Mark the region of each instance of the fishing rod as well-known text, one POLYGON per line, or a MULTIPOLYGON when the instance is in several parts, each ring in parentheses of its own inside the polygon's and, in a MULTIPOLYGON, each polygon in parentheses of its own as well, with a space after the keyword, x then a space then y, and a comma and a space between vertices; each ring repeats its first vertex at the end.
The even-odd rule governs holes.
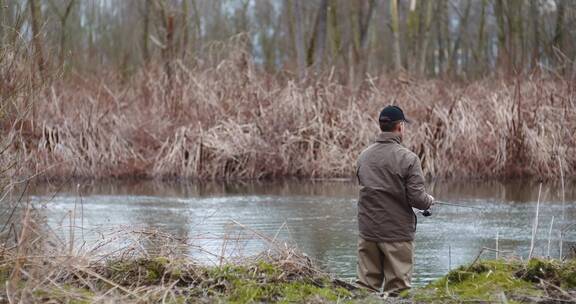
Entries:
POLYGON ((453 206, 457 207, 466 208, 477 209, 481 210, 483 209, 479 207, 469 206, 463 205, 450 203, 440 202, 437 201, 433 203, 436 205, 442 205, 453 206))
MULTIPOLYGON (((436 201, 435 200, 434 205, 444 205, 457 207, 475 209, 482 210, 482 208, 471 206, 462 205, 450 203, 436 201)), ((428 217, 432 215, 432 214, 429 209, 425 210, 419 212, 422 213, 423 216, 428 217)))

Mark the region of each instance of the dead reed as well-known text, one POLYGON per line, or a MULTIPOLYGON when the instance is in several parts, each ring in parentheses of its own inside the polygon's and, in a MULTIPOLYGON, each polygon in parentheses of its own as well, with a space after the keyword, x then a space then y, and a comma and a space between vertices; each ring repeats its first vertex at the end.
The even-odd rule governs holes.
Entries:
MULTIPOLYGON (((409 126, 406 144, 422 158, 425 173, 435 177, 505 177, 522 176, 555 177, 561 172, 569 178, 576 170, 576 96, 570 84, 560 79, 544 76, 507 81, 492 79, 466 84, 449 83, 439 80, 394 79, 385 77, 375 78, 354 89, 338 83, 328 76, 299 82, 259 72, 239 50, 213 68, 198 63, 194 68, 176 61, 170 80, 163 73, 162 66, 152 66, 124 80, 112 73, 97 75, 73 75, 52 82, 39 92, 22 93, 15 105, 24 109, 28 99, 35 99, 36 115, 20 123, 22 137, 7 148, 6 154, 10 156, 23 152, 23 175, 46 171, 45 177, 64 177, 72 175, 91 178, 122 177, 214 179, 296 177, 353 177, 356 156, 377 134, 377 113, 385 104, 401 105, 416 122, 409 126)), ((10 118, 3 125, 3 129, 15 120, 10 118)))

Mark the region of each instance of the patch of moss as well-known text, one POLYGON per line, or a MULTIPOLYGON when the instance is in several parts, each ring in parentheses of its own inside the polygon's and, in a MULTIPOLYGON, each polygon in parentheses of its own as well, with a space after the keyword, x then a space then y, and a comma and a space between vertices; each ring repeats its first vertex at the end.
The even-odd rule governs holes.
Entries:
POLYGON ((95 295, 92 291, 84 288, 79 288, 66 284, 58 288, 56 287, 49 289, 38 289, 33 292, 33 297, 38 301, 43 303, 48 302, 60 303, 81 304, 88 304, 93 302, 92 300, 95 295))
POLYGON ((334 288, 331 286, 324 286, 320 287, 306 282, 292 282, 281 285, 281 297, 278 302, 281 303, 291 303, 302 302, 312 297, 317 297, 325 301, 334 302, 345 303, 351 299, 353 293, 341 287, 334 288))
POLYGON ((340 287, 328 286, 319 287, 309 282, 298 281, 290 282, 268 283, 263 283, 252 280, 236 280, 227 294, 222 296, 226 303, 259 303, 264 302, 287 303, 303 303, 313 298, 323 302, 335 302, 346 303, 353 297, 352 293, 345 289, 340 287))
POLYGON ((560 274, 561 283, 561 287, 569 289, 576 288, 576 259, 572 259, 572 260, 565 262, 565 263, 561 269, 560 274))
POLYGON ((11 268, 7 265, 4 265, 0 266, 0 284, 3 286, 5 286, 6 282, 10 277, 11 272, 11 268))
POLYGON ((208 279, 202 282, 202 288, 226 303, 258 303, 267 302, 290 303, 301 303, 313 298, 321 302, 337 302, 346 303, 345 299, 352 299, 353 293, 341 287, 334 286, 329 278, 325 277, 290 280, 283 274, 281 269, 270 263, 260 261, 250 266, 236 266, 228 265, 221 267, 206 269, 208 279))
POLYGON ((269 276, 278 276, 281 272, 281 270, 276 267, 276 266, 264 261, 260 261, 256 263, 257 271, 258 271, 265 274, 269 276))
POLYGON ((158 257, 151 259, 145 259, 110 261, 106 266, 107 276, 117 283, 123 285, 151 285, 159 283, 161 279, 165 276, 170 261, 166 258, 162 257, 158 257))
POLYGON ((559 284, 559 276, 560 266, 557 262, 533 258, 527 264, 525 269, 519 271, 518 276, 527 281, 536 283, 540 282, 541 279, 552 282, 554 284, 559 284))
POLYGON ((560 287, 570 289, 576 287, 576 260, 571 260, 564 262, 554 260, 532 259, 527 263, 526 267, 518 272, 517 275, 523 279, 534 283, 538 283, 542 280, 560 287))
POLYGON ((509 298, 513 298, 515 294, 526 296, 538 296, 542 293, 534 284, 518 277, 516 273, 521 267, 521 263, 499 260, 494 261, 484 261, 472 266, 462 266, 424 288, 420 290, 416 290, 414 294, 414 299, 418 301, 427 302, 457 302, 473 300, 476 301, 501 301, 502 294, 509 298))

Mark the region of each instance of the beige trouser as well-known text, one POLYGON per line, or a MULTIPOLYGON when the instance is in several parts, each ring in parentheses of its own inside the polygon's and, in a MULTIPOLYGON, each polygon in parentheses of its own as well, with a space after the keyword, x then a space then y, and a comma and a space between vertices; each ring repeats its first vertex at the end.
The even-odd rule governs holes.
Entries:
POLYGON ((412 241, 392 242, 384 242, 378 243, 369 241, 359 238, 358 247, 358 266, 357 264, 358 279, 357 283, 374 291, 379 292, 384 282, 384 292, 397 292, 411 287, 411 279, 413 268, 413 253, 414 245, 412 241))

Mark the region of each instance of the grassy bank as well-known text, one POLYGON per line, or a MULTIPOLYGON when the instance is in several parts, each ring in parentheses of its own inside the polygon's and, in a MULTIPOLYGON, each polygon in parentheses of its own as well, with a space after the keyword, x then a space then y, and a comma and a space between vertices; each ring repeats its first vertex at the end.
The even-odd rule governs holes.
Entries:
MULTIPOLYGON (((366 297, 367 293, 358 291, 353 293, 349 285, 325 275, 316 274, 299 265, 295 268, 280 260, 267 262, 260 260, 244 265, 226 265, 218 267, 207 267, 194 264, 188 260, 159 257, 143 259, 111 260, 103 264, 93 264, 87 267, 82 267, 71 273, 66 268, 61 271, 58 278, 54 277, 50 278, 53 283, 27 288, 34 283, 23 280, 18 285, 26 286, 10 290, 15 294, 5 294, 4 297, 13 300, 17 299, 38 303, 52 302, 61 303, 190 303, 260 303, 264 302, 285 303, 347 303, 353 300, 366 297)), ((10 284, 8 270, 1 279, 6 286, 10 284)))
POLYGON ((459 267, 424 288, 416 290, 412 297, 414 302, 456 303, 471 302, 498 303, 560 303, 576 301, 576 260, 561 262, 554 260, 532 259, 524 263, 518 260, 496 260, 484 261, 469 265, 459 267))
MULTIPOLYGON (((265 244, 267 249, 257 256, 247 257, 228 255, 226 248, 233 251, 234 239, 224 241, 221 250, 202 248, 193 236, 183 239, 155 230, 132 230, 126 226, 114 231, 98 230, 99 238, 84 238, 84 233, 88 233, 75 218, 76 209, 72 210, 64 231, 49 225, 33 205, 15 208, 7 225, 2 226, 0 237, 0 302, 7 303, 252 303, 382 303, 377 295, 371 294, 346 281, 334 277, 321 270, 305 254, 281 241, 245 227, 240 227, 248 232, 239 239, 255 239, 265 244), (208 260, 200 258, 195 252, 210 256, 208 260)), ((488 261, 478 260, 470 265, 462 266, 424 287, 414 289, 399 298, 387 300, 393 303, 455 303, 470 302, 497 303, 562 303, 576 300, 576 259, 561 261, 535 258, 527 261, 515 258, 488 261)))
POLYGON ((576 165, 576 105, 574 87, 561 79, 548 76, 508 80, 490 79, 466 84, 432 80, 377 77, 357 88, 342 85, 326 76, 297 83, 281 76, 266 74, 256 69, 239 50, 237 56, 224 60, 215 68, 177 64, 171 79, 165 77, 161 66, 142 69, 126 80, 112 73, 103 73, 97 76, 72 74, 45 80, 43 84, 32 88, 17 86, 36 77, 27 74, 23 64, 6 66, 1 70, 6 81, 5 100, 10 102, 2 121, 3 136, 16 138, 3 155, 9 158, 19 156, 21 167, 16 174, 22 176, 40 173, 45 177, 64 177, 75 176, 91 178, 122 177, 214 179, 294 177, 352 177, 357 154, 377 135, 377 113, 385 105, 394 103, 403 107, 415 123, 409 126, 406 144, 421 157, 425 173, 437 177, 509 177, 516 176, 559 177, 562 171, 568 177, 574 176, 576 165))
MULTIPOLYGON (((202 263, 185 253, 169 235, 153 231, 139 232, 139 236, 126 231, 114 238, 93 244, 70 245, 57 236, 47 232, 47 229, 29 208, 23 215, 22 225, 18 224, 2 235, 0 262, 0 303, 255 303, 382 303, 383 299, 348 282, 337 279, 316 268, 313 262, 297 250, 270 241, 270 249, 257 256, 211 265, 202 263), (111 239, 138 240, 121 248, 106 252, 103 248, 111 239), (153 251, 145 250, 144 242, 155 242, 158 247, 153 251)), ((398 298, 387 298, 386 303, 460 303, 469 302, 492 303, 567 303, 576 301, 576 260, 561 261, 540 259, 526 261, 509 259, 480 261, 460 267, 424 287, 414 289, 398 298)), ((177 242, 181 246, 187 247, 192 245, 177 242)))
POLYGON ((259 240, 268 245, 269 249, 254 257, 232 257, 221 252, 199 247, 193 237, 189 240, 181 239, 158 231, 148 230, 133 231, 124 226, 117 231, 99 231, 100 237, 84 241, 83 228, 71 218, 67 231, 61 232, 47 224, 34 207, 30 205, 24 209, 14 209, 12 220, 2 230, 0 237, 0 303, 254 303, 267 302, 290 303, 343 303, 366 297, 366 293, 345 282, 332 277, 318 269, 310 259, 297 250, 285 244, 263 235, 254 235, 259 240), (194 250, 215 258, 211 263, 193 254, 194 250))

